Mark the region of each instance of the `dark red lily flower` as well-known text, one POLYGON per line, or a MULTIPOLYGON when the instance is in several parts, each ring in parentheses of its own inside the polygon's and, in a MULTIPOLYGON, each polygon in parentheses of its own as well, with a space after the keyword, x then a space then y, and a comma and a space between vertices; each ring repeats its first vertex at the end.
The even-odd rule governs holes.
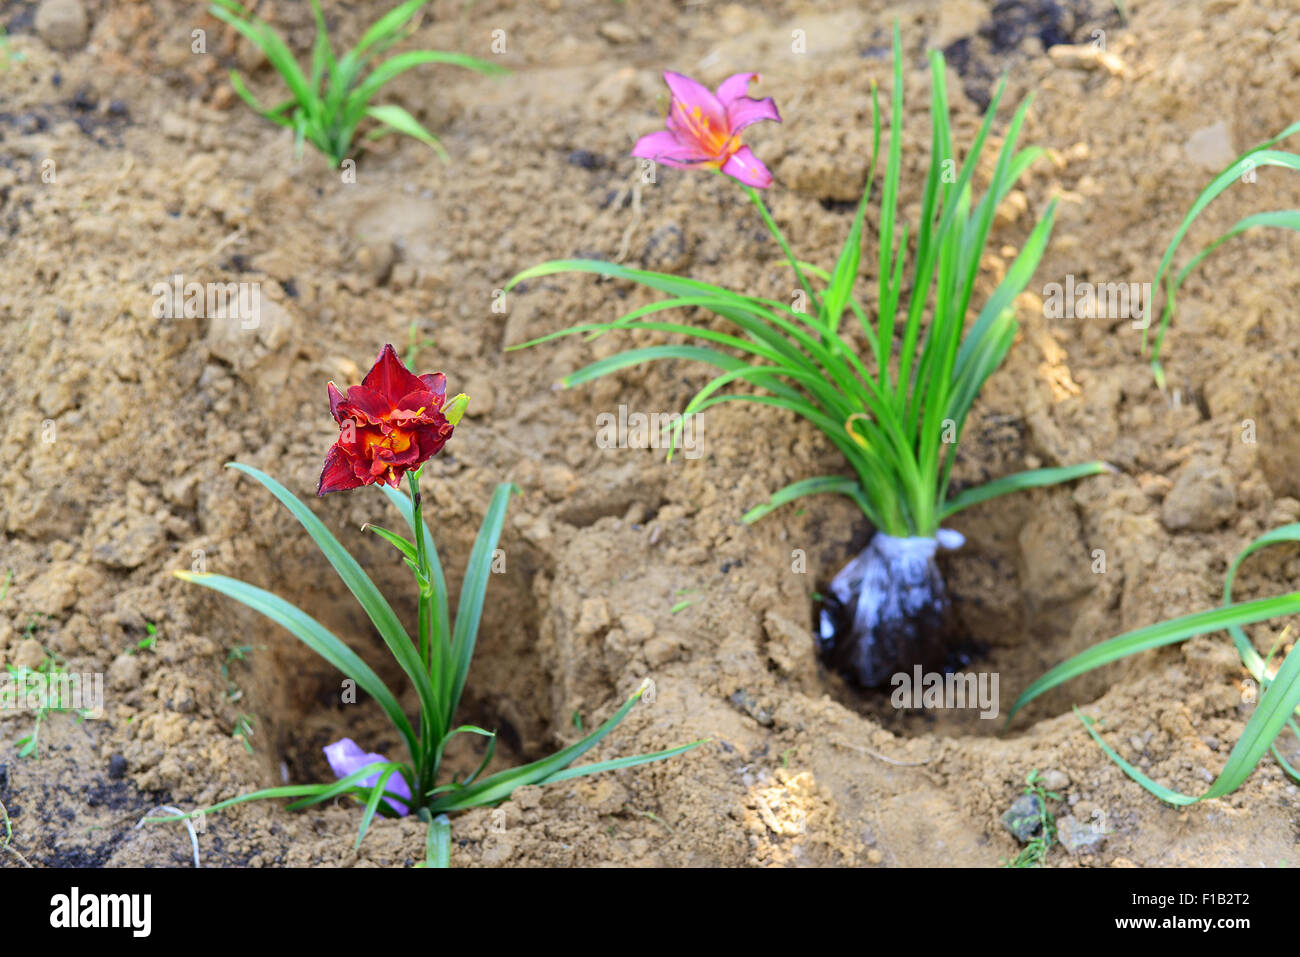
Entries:
POLYGON ((445 377, 441 372, 416 376, 404 366, 390 343, 386 345, 361 385, 350 387, 345 397, 331 381, 327 386, 331 411, 340 428, 340 437, 327 453, 318 488, 318 496, 383 481, 396 488, 406 471, 416 468, 443 448, 455 426, 444 414, 445 377))

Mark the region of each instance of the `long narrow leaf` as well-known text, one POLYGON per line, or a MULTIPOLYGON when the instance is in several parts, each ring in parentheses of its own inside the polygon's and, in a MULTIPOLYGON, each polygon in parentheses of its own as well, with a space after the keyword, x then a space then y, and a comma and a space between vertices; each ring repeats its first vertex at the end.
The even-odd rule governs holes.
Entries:
POLYGON ((412 681, 420 698, 422 711, 436 712, 438 701, 414 645, 389 603, 362 568, 325 526, 300 500, 274 479, 257 469, 240 463, 231 463, 227 465, 255 479, 271 492, 303 526, 349 590, 361 605, 402 669, 412 681))
POLYGON ((216 574, 200 574, 177 571, 175 575, 185 581, 218 591, 259 612, 284 627, 347 677, 352 678, 362 690, 376 700, 403 737, 413 758, 419 753, 418 743, 412 727, 393 694, 373 671, 356 653, 317 621, 295 606, 273 594, 250 584, 216 574))

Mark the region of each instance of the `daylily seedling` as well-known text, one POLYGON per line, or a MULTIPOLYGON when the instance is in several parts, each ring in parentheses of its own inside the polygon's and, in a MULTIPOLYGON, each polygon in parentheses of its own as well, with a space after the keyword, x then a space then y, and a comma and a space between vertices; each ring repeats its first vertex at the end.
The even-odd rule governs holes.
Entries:
POLYGON ((1276 742, 1288 728, 1300 740, 1296 714, 1300 704, 1300 653, 1293 647, 1275 671, 1270 670, 1272 651, 1267 658, 1261 657, 1243 630, 1243 626, 1300 612, 1300 592, 1236 603, 1232 598, 1233 583, 1244 560, 1267 546, 1300 544, 1300 522, 1269 530, 1240 551, 1226 574, 1222 607, 1148 625, 1107 640, 1057 665, 1031 683, 1012 705, 1006 720, 1008 727, 1017 713, 1032 700, 1075 677, 1134 654, 1227 629, 1242 664, 1258 684, 1261 695, 1252 714, 1217 778, 1205 793, 1191 796, 1160 784, 1126 760, 1100 736, 1096 721, 1075 708, 1075 713, 1093 739, 1127 775, 1160 800, 1176 806, 1185 806, 1232 793, 1244 782, 1269 750, 1290 779, 1300 782, 1300 771, 1284 758, 1276 742))
POLYGON ((233 70, 229 77, 234 90, 258 115, 294 131, 297 150, 301 153, 303 141, 310 142, 337 167, 349 156, 358 126, 367 118, 380 124, 364 138, 368 141, 390 133, 401 133, 426 143, 444 159, 448 156, 438 140, 406 110, 394 104, 372 105, 372 100, 395 76, 417 65, 436 63, 458 66, 484 74, 498 75, 509 72, 497 64, 464 54, 433 51, 414 51, 396 55, 367 72, 371 59, 407 37, 410 32, 409 23, 429 0, 407 0, 375 22, 350 52, 335 58, 319 0, 311 0, 317 29, 309 75, 304 73, 284 41, 265 23, 234 0, 216 0, 209 9, 212 15, 233 27, 261 50, 284 81, 292 96, 267 109, 251 94, 239 73, 233 70))
MULTIPOLYGON (((1157 385, 1163 391, 1167 385, 1160 359, 1161 348, 1176 308, 1177 292, 1190 273, 1208 256, 1233 237, 1254 228, 1279 228, 1300 232, 1300 210, 1271 210, 1246 216, 1202 249, 1175 275, 1171 268, 1174 256, 1192 225, 1211 202, 1231 186, 1247 177, 1252 181, 1257 167, 1272 166, 1300 171, 1300 154, 1273 149, 1276 144, 1300 132, 1300 121, 1290 125, 1275 136, 1251 148, 1237 158, 1202 190, 1184 218, 1162 257, 1153 283, 1156 288, 1165 280, 1165 303, 1154 341, 1150 343, 1151 365, 1157 385)), ((1144 352, 1149 346, 1150 325, 1143 327, 1142 344, 1144 352)))
POLYGON ((257 469, 233 462, 230 466, 256 479, 283 503, 306 530, 363 608, 414 688, 420 703, 418 724, 411 724, 396 696, 355 651, 302 610, 259 588, 222 575, 178 572, 178 577, 230 596, 286 628, 379 704, 406 745, 409 760, 390 760, 345 737, 324 748, 337 783, 273 787, 220 802, 200 814, 258 798, 294 798, 291 809, 317 804, 341 795, 365 802, 357 839, 358 847, 375 815, 402 816, 415 809, 429 824, 428 865, 446 866, 450 851, 446 813, 501 802, 519 786, 549 783, 668 758, 697 746, 699 741, 676 748, 577 767, 570 766, 608 734, 641 698, 639 689, 599 729, 550 757, 480 779, 493 758, 497 735, 476 725, 454 725, 473 654, 492 565, 513 485, 497 485, 470 556, 453 627, 443 571, 423 511, 419 482, 422 464, 445 447, 469 402, 463 394, 445 403, 445 378, 440 372, 416 376, 401 363, 391 345, 386 345, 362 384, 342 393, 331 382, 326 388, 340 437, 327 454, 317 494, 376 484, 403 515, 415 541, 374 525, 365 526, 395 547, 415 576, 418 592, 418 626, 414 642, 387 601, 364 570, 306 506, 286 488, 257 469), (451 738, 463 733, 487 738, 485 754, 478 768, 464 778, 438 783, 443 752, 451 738), (403 476, 407 479, 410 497, 398 489, 403 476))
POLYGON ((821 638, 840 666, 870 687, 939 648, 948 615, 946 593, 932 557, 937 546, 956 547, 962 537, 939 526, 961 509, 1016 490, 1062 482, 1105 470, 1103 462, 1025 471, 950 495, 949 484, 963 430, 978 391, 1006 357, 1018 329, 1013 302, 1031 278, 1048 240, 1056 204, 1053 200, 968 328, 966 323, 996 208, 1042 151, 1015 147, 1030 101, 1021 104, 1007 128, 986 194, 976 203, 972 183, 1004 89, 999 85, 971 149, 957 171, 949 124, 943 56, 931 52, 931 157, 912 245, 906 225, 898 232, 903 110, 903 56, 896 26, 889 152, 881 193, 875 321, 855 297, 865 220, 881 141, 881 111, 873 96, 873 148, 864 191, 842 252, 831 273, 796 258, 756 189, 770 184, 770 175, 735 138, 735 132, 758 119, 779 119, 775 104, 742 96, 753 73, 737 74, 723 83, 716 96, 694 81, 666 73, 673 97, 665 131, 640 139, 632 153, 674 166, 716 169, 741 181, 799 283, 792 300, 736 293, 711 284, 595 260, 551 261, 519 273, 506 288, 532 278, 573 271, 629 280, 673 297, 646 305, 613 322, 579 325, 512 348, 521 348, 566 335, 645 330, 684 336, 691 344, 656 345, 610 355, 564 378, 568 387, 656 359, 700 361, 721 370, 689 403, 674 427, 674 444, 685 418, 725 401, 777 405, 811 422, 842 452, 855 474, 801 479, 743 515, 748 523, 804 495, 833 491, 850 497, 880 534, 833 582, 821 638), (661 311, 705 308, 731 325, 731 331, 659 320, 661 311), (858 319, 858 343, 839 324, 847 311, 858 319))

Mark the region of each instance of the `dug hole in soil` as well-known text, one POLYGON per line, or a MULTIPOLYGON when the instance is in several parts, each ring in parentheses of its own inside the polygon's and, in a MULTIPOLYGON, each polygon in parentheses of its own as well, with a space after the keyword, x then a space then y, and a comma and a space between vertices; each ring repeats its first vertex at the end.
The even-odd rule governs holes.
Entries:
MULTIPOLYGON (((488 55, 493 30, 505 30, 504 80, 432 66, 404 73, 387 92, 444 139, 448 165, 413 140, 385 139, 361 157, 353 184, 246 109, 229 91, 226 70, 239 65, 260 97, 279 97, 274 73, 196 4, 82 2, 89 28, 85 44, 57 50, 37 33, 34 3, 0 4, 9 44, 0 80, 0 436, 0 575, 15 573, 0 607, 0 653, 13 665, 57 653, 70 671, 106 674, 105 719, 52 715, 41 725, 39 757, 17 757, 30 714, 0 717, 0 798, 14 827, 11 846, 33 865, 187 865, 193 853, 181 824, 134 825, 159 804, 194 809, 264 786, 329 780, 321 746, 344 735, 394 756, 401 744, 376 707, 340 704, 342 676, 264 618, 171 576, 195 563, 268 589, 310 611, 398 687, 400 674, 361 612, 307 537, 264 490, 221 466, 233 459, 259 467, 308 499, 333 436, 324 383, 356 384, 382 343, 431 338, 416 364, 472 396, 469 416, 425 473, 452 595, 495 482, 517 482, 461 719, 501 731, 495 768, 543 756, 595 726, 648 676, 656 690, 584 761, 711 740, 681 758, 541 789, 453 818, 452 865, 995 865, 1020 849, 999 821, 1032 769, 1056 772, 1058 820, 1103 824, 1100 840, 1049 853, 1049 865, 1276 865, 1296 861, 1296 787, 1267 759, 1233 795, 1188 809, 1168 808, 1126 778, 1088 737, 1070 706, 1104 720, 1114 747, 1164 785, 1204 792, 1254 709, 1229 640, 1217 634, 1124 661, 1037 699, 1006 733, 974 711, 901 710, 826 671, 813 651, 814 596, 872 532, 850 502, 822 495, 744 526, 738 518, 790 480, 845 470, 821 434, 775 409, 733 402, 704 415, 699 459, 596 446, 598 412, 680 410, 710 373, 686 362, 643 367, 564 392, 561 375, 651 334, 504 349, 577 322, 611 319, 649 300, 645 291, 573 275, 530 282, 492 310, 508 277, 545 259, 595 255, 773 297, 788 296, 790 274, 742 194, 720 178, 669 170, 643 186, 630 144, 655 127, 664 67, 709 81, 753 68, 785 117, 752 137, 777 180, 768 202, 801 258, 832 264, 863 186, 871 143, 870 80, 889 90, 888 28, 899 18, 908 69, 902 207, 915 220, 929 142, 927 48, 947 50, 955 142, 968 145, 1000 72, 1012 71, 1003 111, 1036 90, 1022 141, 1049 148, 1000 210, 975 300, 983 300, 1052 196, 1060 202, 1053 242, 1020 305, 1021 334, 966 426, 955 477, 959 487, 1028 467, 1107 459, 1118 472, 995 500, 956 518, 966 546, 940 558, 973 670, 999 675, 1002 710, 1043 670, 1115 633, 1216 605, 1231 557, 1262 530, 1300 518, 1300 392, 1285 387, 1296 359, 1294 236, 1244 236, 1208 260, 1186 285, 1166 348, 1169 395, 1157 391, 1128 319, 1044 319, 1044 282, 1146 280, 1197 191, 1237 153, 1286 126, 1300 97, 1300 25, 1286 3, 1130 3, 1125 24, 1110 3, 977 2, 670 4, 436 2, 408 46, 488 55), (152 286, 173 277, 261 283, 261 325, 251 332, 214 319, 154 319, 152 286), (191 53, 192 30, 206 30, 208 54, 191 53), (1110 58, 1086 53, 1100 29, 1110 58)), ((355 804, 292 812, 262 801, 205 818, 200 839, 203 866, 405 865, 423 857, 423 826, 414 820, 377 821, 357 852, 355 804)), ((409 575, 360 525, 397 519, 379 493, 367 489, 311 503, 410 621, 409 575)), ((1247 212, 1296 205, 1294 181, 1265 169, 1254 184, 1215 203, 1190 237, 1203 245, 1247 212)), ((1246 565, 1240 598, 1282 593, 1300 579, 1295 552, 1272 548, 1246 565)), ((308 4, 276 4, 273 22, 304 57, 314 36, 308 4)), ((387 3, 328 10, 335 37, 353 41, 387 3)), ((878 201, 872 201, 860 294, 871 312, 878 201)), ((462 742, 447 771, 477 764, 476 744, 462 742)), ((1253 628, 1257 647, 1269 648, 1287 622, 1253 628)))

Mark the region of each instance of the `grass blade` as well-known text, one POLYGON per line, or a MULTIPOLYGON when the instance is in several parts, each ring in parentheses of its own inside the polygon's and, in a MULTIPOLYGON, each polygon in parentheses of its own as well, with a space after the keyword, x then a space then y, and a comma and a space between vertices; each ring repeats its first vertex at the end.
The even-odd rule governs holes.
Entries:
POLYGON ((349 590, 360 604, 403 670, 411 680, 420 698, 422 711, 436 713, 438 700, 412 641, 386 599, 361 567, 325 526, 301 501, 278 482, 259 470, 239 463, 227 465, 257 480, 277 498, 303 526, 349 590))
MULTIPOLYGON (((393 131, 409 136, 423 142, 434 150, 442 160, 447 161, 449 157, 446 151, 435 137, 421 126, 410 113, 399 105, 385 105, 368 107, 365 111, 365 115, 377 120, 393 131)), ((376 135, 384 135, 382 130, 369 136, 374 139, 376 135)))
POLYGON ((775 493, 768 502, 754 507, 744 514, 742 521, 747 524, 751 524, 778 508, 806 495, 834 493, 850 496, 860 507, 863 494, 860 483, 855 479, 843 476, 821 476, 794 482, 775 493))
POLYGON ((1071 466, 1028 470, 1002 477, 964 491, 948 500, 940 509, 939 520, 943 521, 960 511, 982 502, 1010 493, 1027 489, 1063 483, 1082 477, 1113 471, 1113 467, 1103 461, 1093 461, 1071 466))
POLYGON ((1008 714, 1007 723, 1031 700, 1071 679, 1096 668, 1136 653, 1175 643, 1202 634, 1300 612, 1300 591, 1261 599, 1187 615, 1134 630, 1103 642, 1054 667, 1030 684, 1016 700, 1008 714))
POLYGON ((318 622, 295 606, 273 594, 250 584, 216 574, 200 574, 177 571, 175 575, 185 581, 218 591, 259 612, 282 626, 347 677, 352 678, 365 693, 376 700, 403 737, 413 758, 419 753, 417 740, 411 725, 394 696, 369 666, 350 648, 318 622))
POLYGON ((495 490, 471 552, 460 596, 452 641, 452 652, 454 668, 449 670, 450 686, 447 690, 448 716, 454 715, 460 701, 475 647, 488 583, 491 577, 494 554, 498 544, 511 494, 519 489, 511 483, 499 483, 495 490))

